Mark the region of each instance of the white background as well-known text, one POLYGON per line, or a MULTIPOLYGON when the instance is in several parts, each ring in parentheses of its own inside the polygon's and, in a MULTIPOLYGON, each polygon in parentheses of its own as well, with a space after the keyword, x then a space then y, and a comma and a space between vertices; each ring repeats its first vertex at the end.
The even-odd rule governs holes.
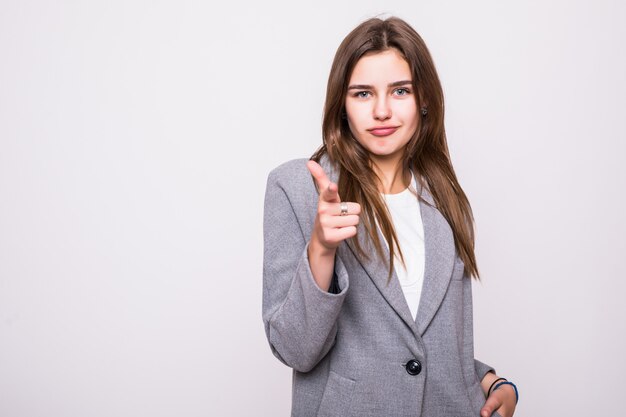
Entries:
POLYGON ((326 79, 334 53, 342 38, 363 19, 382 13, 399 15, 415 27, 429 45, 444 85, 450 150, 457 174, 472 203, 477 223, 477 253, 483 281, 475 286, 475 335, 477 356, 519 385, 521 399, 516 416, 580 416, 621 415, 626 365, 625 249, 626 59, 626 5, 617 1, 379 1, 285 2, 131 1, 0 1, 0 417, 68 416, 287 416, 290 408, 290 370, 273 357, 266 342, 261 317, 262 213, 266 176, 272 168, 289 159, 308 156, 320 145, 320 126, 326 79))

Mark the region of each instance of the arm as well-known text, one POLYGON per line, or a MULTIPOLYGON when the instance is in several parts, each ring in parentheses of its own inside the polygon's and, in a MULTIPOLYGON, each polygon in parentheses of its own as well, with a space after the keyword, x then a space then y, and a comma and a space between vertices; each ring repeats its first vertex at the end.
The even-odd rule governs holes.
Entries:
MULTIPOLYGON (((488 395, 488 391, 494 381, 500 377, 495 372, 494 368, 478 360, 474 359, 474 366, 476 374, 481 383, 481 387, 485 396, 486 400, 480 412, 480 417, 487 417, 491 416, 495 410, 503 417, 512 417, 515 410, 516 402, 515 390, 509 385, 504 385, 494 391, 492 390, 491 395, 488 395)), ((472 322, 471 318, 473 314, 472 297, 472 285, 469 277, 464 276, 464 303, 466 310, 466 317, 470 318, 469 322, 466 326, 466 331, 469 331, 468 340, 473 340, 472 322)))
POLYGON ((337 247, 342 241, 356 234, 356 226, 359 221, 360 205, 353 203, 341 202, 337 185, 331 182, 322 168, 317 162, 309 161, 307 167, 315 179, 317 186, 320 191, 317 212, 307 251, 312 273, 316 282, 321 289, 328 290, 332 283, 334 263, 337 247))
MULTIPOLYGON (((474 362, 476 372, 481 382, 481 387, 485 396, 486 401, 482 408, 480 413, 481 417, 490 417, 495 410, 503 417, 512 417, 516 406, 516 397, 514 389, 509 385, 503 385, 489 395, 489 390, 495 380, 500 378, 492 367, 475 359, 474 362)), ((471 292, 471 285, 469 278, 465 277, 468 287, 468 292, 471 292)), ((471 294, 469 297, 471 302, 471 294)))
POLYGON ((287 178, 274 171, 268 177, 265 200, 264 219, 263 308, 263 318, 267 337, 273 352, 282 362, 298 371, 306 372, 312 369, 330 349, 334 343, 337 327, 336 321, 348 289, 348 276, 345 267, 339 258, 334 257, 333 268, 340 290, 339 294, 332 294, 321 288, 314 279, 307 254, 309 245, 301 228, 291 202, 281 182, 281 178, 287 178))

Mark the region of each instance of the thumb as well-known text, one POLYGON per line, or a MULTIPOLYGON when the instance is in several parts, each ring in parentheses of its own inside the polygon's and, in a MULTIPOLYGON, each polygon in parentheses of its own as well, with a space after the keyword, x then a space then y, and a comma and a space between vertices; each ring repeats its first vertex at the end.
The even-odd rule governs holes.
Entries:
POLYGON ((327 202, 340 202, 337 185, 331 182, 328 178, 322 167, 318 163, 314 161, 307 161, 307 167, 314 178, 318 187, 320 194, 321 199, 327 202))
POLYGON ((490 417, 493 413, 496 410, 502 406, 502 401, 496 397, 492 395, 488 397, 488 398, 480 412, 480 416, 483 417, 490 417))

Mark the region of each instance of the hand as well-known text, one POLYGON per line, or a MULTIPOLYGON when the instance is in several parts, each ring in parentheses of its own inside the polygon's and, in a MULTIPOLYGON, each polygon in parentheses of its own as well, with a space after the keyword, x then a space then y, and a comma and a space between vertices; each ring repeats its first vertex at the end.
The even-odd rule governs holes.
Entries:
POLYGON ((348 210, 346 215, 341 215, 340 199, 337 184, 331 182, 328 178, 322 167, 314 161, 308 161, 307 167, 315 179, 319 190, 320 190, 317 213, 311 238, 311 245, 325 252, 334 254, 335 250, 343 240, 347 239, 356 235, 357 231, 356 226, 360 219, 359 215, 361 210, 359 203, 346 202, 348 210))
POLYGON ((491 417, 495 409, 503 417, 512 417, 516 407, 516 397, 514 389, 511 385, 506 384, 501 386, 490 394, 480 412, 480 417, 491 417))

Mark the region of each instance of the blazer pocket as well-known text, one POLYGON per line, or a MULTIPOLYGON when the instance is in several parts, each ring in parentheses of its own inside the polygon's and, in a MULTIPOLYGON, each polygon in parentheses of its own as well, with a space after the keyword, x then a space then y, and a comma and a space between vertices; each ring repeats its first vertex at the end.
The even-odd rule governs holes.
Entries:
POLYGON ((329 375, 324 391, 318 412, 317 417, 345 417, 349 415, 349 413, 355 381, 341 376, 330 370, 329 375))

